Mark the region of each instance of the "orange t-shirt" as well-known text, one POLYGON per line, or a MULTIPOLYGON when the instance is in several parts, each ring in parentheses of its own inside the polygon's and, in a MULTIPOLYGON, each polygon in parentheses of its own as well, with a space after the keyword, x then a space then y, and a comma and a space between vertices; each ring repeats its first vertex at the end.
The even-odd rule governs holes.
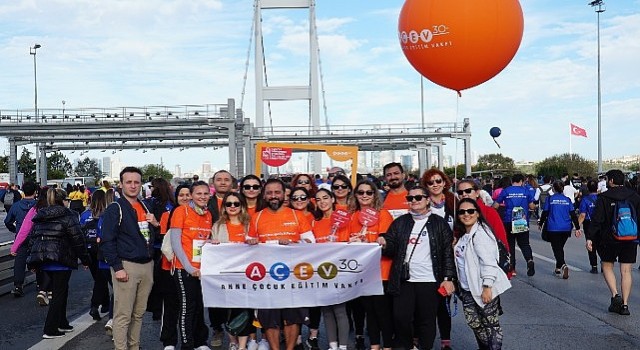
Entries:
POLYGON ((146 217, 147 212, 143 206, 140 202, 136 201, 131 205, 136 213, 136 215, 141 234, 142 234, 148 244, 149 243, 150 235, 149 223, 147 222, 146 217))
POLYGON ((388 210, 394 219, 402 215, 407 213, 410 208, 410 204, 406 200, 406 195, 408 195, 408 191, 405 190, 397 194, 392 192, 388 192, 383 205, 382 209, 388 210))
POLYGON ((305 213, 301 211, 297 211, 296 213, 300 219, 300 217, 302 217, 307 220, 310 225, 312 224, 312 223, 315 219, 312 213, 311 212, 307 212, 305 213))
MULTIPOLYGON (((332 222, 331 218, 323 218, 320 220, 314 220, 312 223, 312 227, 313 233, 316 239, 316 243, 322 243, 329 242, 329 238, 332 230, 332 222)), ((343 227, 338 229, 335 233, 336 238, 335 242, 347 242, 349 239, 349 224, 343 227)))
POLYGON ((249 215, 251 218, 255 215, 257 207, 255 206, 253 207, 247 207, 247 211, 249 215))
POLYGON ((248 236, 258 239, 262 243, 269 241, 276 241, 282 239, 288 239, 297 243, 300 239, 300 234, 311 231, 310 223, 301 215, 296 213, 293 209, 286 207, 282 207, 274 213, 271 209, 265 209, 261 211, 252 218, 248 236))
MULTIPOLYGON (((211 214, 208 210, 202 215, 197 214, 195 210, 188 205, 181 205, 175 210, 171 219, 170 228, 182 229, 181 241, 183 250, 194 268, 199 269, 202 250, 201 248, 205 241, 210 237, 212 225, 212 218, 211 214)), ((184 268, 179 259, 176 259, 176 268, 182 269, 184 268)))
POLYGON ((236 224, 230 223, 232 222, 227 222, 226 225, 227 230, 229 237, 229 242, 240 243, 244 243, 246 239, 245 238, 245 228, 243 224, 242 223, 236 224))
MULTIPOLYGON (((389 227, 394 220, 390 213, 386 209, 381 209, 379 213, 379 218, 377 223, 371 226, 367 227, 365 235, 365 241, 371 243, 375 242, 380 234, 386 233, 389 227)), ((359 235, 363 228, 363 225, 359 222, 360 211, 356 211, 352 215, 349 227, 351 235, 359 235)), ((388 280, 391 267, 392 259, 382 255, 381 262, 381 272, 382 280, 388 280)))
POLYGON ((342 204, 336 203, 336 208, 334 209, 339 210, 343 210, 348 212, 349 211, 348 206, 348 204, 342 204))

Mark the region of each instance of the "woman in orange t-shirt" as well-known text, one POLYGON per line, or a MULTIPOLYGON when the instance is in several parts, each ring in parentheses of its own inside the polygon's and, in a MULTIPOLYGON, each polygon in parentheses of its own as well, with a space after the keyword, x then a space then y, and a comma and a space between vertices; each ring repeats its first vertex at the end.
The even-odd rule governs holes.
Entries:
POLYGON ((317 192, 318 188, 312 176, 308 174, 301 173, 296 175, 292 178, 291 185, 293 189, 298 188, 296 187, 301 187, 306 189, 310 198, 311 203, 315 208, 315 193, 317 192))
POLYGON ((336 198, 336 209, 348 210, 349 205, 349 201, 351 197, 353 188, 351 183, 349 179, 344 175, 338 175, 333 178, 331 187, 334 194, 336 198))
MULTIPOLYGON (((344 242, 348 241, 348 224, 342 228, 338 228, 332 221, 332 215, 335 209, 335 197, 333 193, 326 189, 322 188, 317 191, 315 196, 317 209, 314 213, 315 219, 312 223, 313 233, 316 239, 316 243, 337 242, 344 242)), ((338 304, 326 306, 322 306, 320 309, 324 319, 327 336, 331 349, 338 349, 339 346, 346 349, 348 343, 349 329, 349 320, 347 315, 346 302, 338 304)))
POLYGON ((176 257, 174 279, 178 289, 179 300, 184 300, 180 305, 179 319, 182 344, 181 349, 191 349, 206 345, 208 337, 208 329, 204 322, 204 311, 202 291, 200 279, 200 269, 202 246, 211 236, 212 216, 206 207, 210 197, 209 186, 205 181, 195 181, 191 187, 191 200, 187 205, 182 205, 174 210, 170 223, 170 235, 172 247, 176 257))
MULTIPOLYGON (((161 261, 162 272, 160 273, 164 295, 163 302, 163 316, 160 337, 164 347, 171 346, 177 346, 178 339, 177 324, 179 311, 178 294, 177 289, 172 276, 172 263, 162 254, 161 261)), ((175 198, 178 206, 188 204, 191 199, 189 186, 184 184, 178 186, 175 191, 175 198)), ((160 234, 165 235, 165 239, 170 239, 170 236, 166 236, 169 229, 169 222, 173 212, 178 207, 174 207, 171 211, 165 211, 160 218, 160 234)))
POLYGON ((310 225, 314 220, 312 212, 314 210, 314 206, 311 202, 310 193, 306 188, 300 187, 296 187, 292 189, 291 194, 289 198, 290 203, 290 207, 297 211, 297 214, 303 214, 297 217, 303 216, 310 225))
POLYGON ((253 216, 256 212, 260 210, 264 207, 263 200, 261 193, 262 183, 259 177, 253 174, 249 174, 243 178, 240 182, 239 187, 240 192, 245 198, 247 203, 246 208, 249 216, 253 216))
MULTIPOLYGON (((385 233, 393 220, 391 214, 386 210, 382 209, 382 200, 377 186, 369 180, 363 180, 357 184, 354 191, 355 195, 351 200, 350 208, 353 212, 350 224, 351 242, 367 242, 372 243, 377 242, 379 235, 385 233), (377 222, 365 226, 361 219, 362 211, 372 209, 378 212, 377 222)), ((392 310, 392 298, 389 294, 360 297, 365 308, 368 331, 372 350, 380 350, 381 343, 385 350, 391 350, 393 333, 392 310)), ((385 290, 392 260, 387 257, 382 257, 381 264, 381 273, 385 290)))
MULTIPOLYGON (((250 217, 247 210, 247 202, 244 196, 238 193, 230 192, 223 197, 221 211, 219 220, 213 225, 211 243, 215 244, 226 243, 244 243, 248 232, 250 221, 250 217)), ((248 341, 249 335, 256 333, 256 327, 249 323, 236 337, 229 334, 229 343, 237 345, 237 349, 246 349, 248 341)), ((228 322, 246 309, 229 309, 228 322)), ((250 315, 253 315, 253 310, 247 309, 250 315)))

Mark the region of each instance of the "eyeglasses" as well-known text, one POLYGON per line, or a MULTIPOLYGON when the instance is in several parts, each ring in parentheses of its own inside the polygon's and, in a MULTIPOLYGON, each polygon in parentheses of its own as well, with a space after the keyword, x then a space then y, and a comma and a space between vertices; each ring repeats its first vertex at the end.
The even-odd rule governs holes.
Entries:
POLYGON ((439 178, 437 179, 432 180, 434 181, 428 180, 430 181, 426 181, 427 185, 431 186, 435 184, 434 183, 438 184, 442 184, 443 183, 443 179, 439 178))
POLYGON ((233 207, 240 207, 241 205, 241 203, 239 202, 225 202, 225 206, 228 208, 233 207))
POLYGON ((374 192, 375 191, 369 191, 371 190, 366 191, 360 190, 356 192, 357 195, 362 196, 366 194, 368 196, 373 196, 374 192))
POLYGON ((299 180, 298 179, 297 184, 303 185, 306 184, 310 184, 310 181, 308 180, 299 180))
POLYGON ((412 202, 414 199, 419 202, 420 201, 425 198, 427 198, 427 196, 423 195, 414 195, 416 196, 410 195, 408 195, 405 197, 408 202, 412 202))
POLYGON ((347 189, 350 187, 347 185, 332 185, 332 189, 334 190, 343 189, 347 189))
POLYGON ((457 212, 458 215, 464 215, 465 213, 469 215, 471 215, 475 214, 477 210, 473 208, 469 208, 471 209, 459 209, 457 212))
POLYGON ((258 190, 262 187, 259 185, 243 185, 243 189, 248 191, 249 190, 258 190))
POLYGON ((290 199, 292 201, 305 201, 309 198, 305 195, 301 195, 299 196, 291 196, 290 199))
POLYGON ((470 194, 475 190, 472 188, 466 188, 468 189, 461 190, 457 190, 456 193, 461 196, 464 194, 462 193, 470 194))

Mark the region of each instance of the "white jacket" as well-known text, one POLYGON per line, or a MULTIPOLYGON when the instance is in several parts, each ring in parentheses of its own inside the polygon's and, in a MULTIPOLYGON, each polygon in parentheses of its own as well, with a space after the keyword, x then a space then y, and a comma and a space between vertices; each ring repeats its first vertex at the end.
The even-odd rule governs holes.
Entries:
POLYGON ((464 250, 464 272, 466 276, 470 291, 474 299, 479 306, 484 307, 481 296, 484 284, 492 287, 492 297, 495 298, 511 287, 511 284, 504 272, 498 265, 499 254, 496 239, 488 226, 476 223, 472 228, 468 234, 472 235, 469 243, 464 250))

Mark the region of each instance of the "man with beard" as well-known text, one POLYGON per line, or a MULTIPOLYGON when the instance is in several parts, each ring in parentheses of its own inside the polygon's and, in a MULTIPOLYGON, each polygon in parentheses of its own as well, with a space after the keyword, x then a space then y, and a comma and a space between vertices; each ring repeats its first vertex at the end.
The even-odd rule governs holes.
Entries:
POLYGON ((405 185, 405 179, 406 175, 401 164, 394 162, 386 164, 383 168, 383 172, 385 179, 385 181, 389 188, 384 201, 382 209, 388 210, 394 219, 408 212, 409 208, 409 204, 405 198, 408 192, 404 185, 405 185))
MULTIPOLYGON (((266 208, 256 214, 252 219, 247 240, 247 244, 268 243, 286 245, 299 242, 303 240, 310 243, 315 242, 311 226, 305 218, 297 216, 295 211, 291 208, 283 206, 285 187, 284 183, 278 179, 269 179, 263 188, 263 198, 267 204, 266 208)), ((308 319, 308 308, 285 308, 283 309, 264 309, 258 310, 258 319, 263 329, 271 350, 280 350, 280 329, 284 330, 286 349, 293 350, 300 333, 300 325, 308 319)))

